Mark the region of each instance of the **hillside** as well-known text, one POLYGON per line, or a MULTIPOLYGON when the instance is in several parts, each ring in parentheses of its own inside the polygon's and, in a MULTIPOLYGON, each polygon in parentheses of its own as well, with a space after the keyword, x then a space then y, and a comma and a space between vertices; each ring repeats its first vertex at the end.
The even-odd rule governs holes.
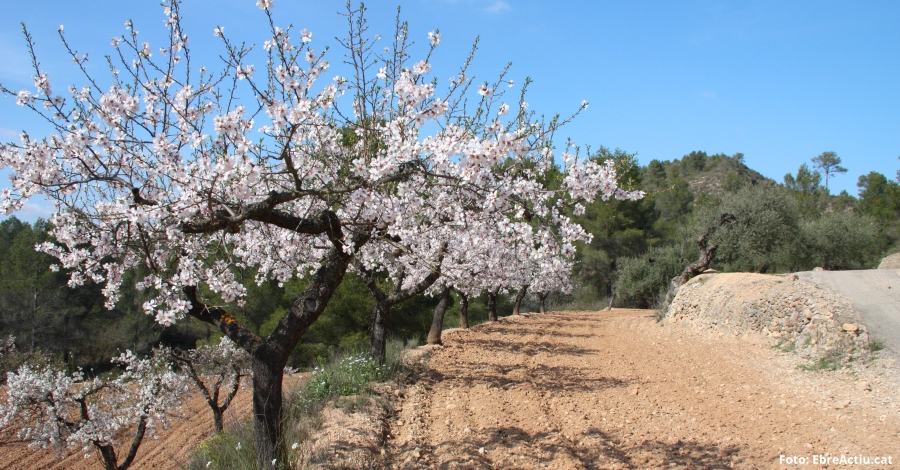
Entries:
POLYGON ((687 182, 691 192, 695 198, 699 197, 704 194, 717 197, 722 195, 726 192, 733 192, 742 187, 761 184, 774 184, 775 182, 745 164, 743 154, 739 153, 731 156, 720 154, 709 155, 701 151, 695 151, 681 158, 663 162, 655 161, 651 162, 643 170, 645 189, 650 190, 667 190, 665 179, 670 182, 680 178, 687 182))

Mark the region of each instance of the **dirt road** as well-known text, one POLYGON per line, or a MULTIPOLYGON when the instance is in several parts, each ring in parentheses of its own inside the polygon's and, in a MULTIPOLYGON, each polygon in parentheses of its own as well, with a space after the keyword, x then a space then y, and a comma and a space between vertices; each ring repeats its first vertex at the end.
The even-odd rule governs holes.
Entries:
POLYGON ((880 269, 876 270, 840 271, 817 271, 798 273, 800 277, 809 280, 823 287, 829 288, 847 298, 859 314, 862 321, 867 327, 871 340, 882 342, 895 358, 900 358, 900 270, 892 269, 880 269))
MULTIPOLYGON (((863 384, 862 388, 852 374, 803 372, 796 368, 798 358, 775 351, 766 343, 729 337, 706 337, 682 327, 657 325, 649 311, 617 310, 610 312, 566 312, 514 317, 470 330, 445 332, 443 347, 434 350, 420 381, 408 389, 396 417, 390 419, 388 450, 399 468, 789 468, 784 459, 844 456, 890 457, 894 468, 900 468, 900 411, 888 384, 863 384)), ((892 468, 886 464, 865 468, 892 468)))

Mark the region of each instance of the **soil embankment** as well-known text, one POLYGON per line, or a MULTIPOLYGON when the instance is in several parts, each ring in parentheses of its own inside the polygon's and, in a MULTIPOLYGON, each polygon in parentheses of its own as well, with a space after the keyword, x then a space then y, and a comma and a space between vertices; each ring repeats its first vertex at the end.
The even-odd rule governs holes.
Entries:
MULTIPOLYGON (((900 269, 883 268, 875 270, 831 271, 814 271, 798 273, 799 279, 806 279, 825 289, 830 290, 847 298, 860 319, 868 328, 871 341, 880 342, 894 359, 900 359, 900 269)), ((898 255, 893 255, 882 260, 882 265, 897 266, 900 262, 898 255)))
POLYGON ((809 359, 823 361, 833 367, 855 360, 864 362, 870 360, 870 343, 867 329, 847 299, 829 289, 804 280, 797 275, 770 275, 746 273, 701 274, 683 285, 667 311, 666 322, 684 322, 699 330, 735 335, 758 334, 776 340, 782 349, 795 352, 809 359))
POLYGON ((434 349, 418 383, 408 389, 396 416, 390 419, 389 454, 400 468, 782 468, 781 456, 891 456, 896 466, 900 439, 900 412, 887 383, 860 383, 853 374, 804 372, 796 369, 802 358, 774 350, 762 336, 711 335, 683 325, 659 326, 652 311, 614 310, 610 312, 564 312, 514 317, 497 323, 445 334, 443 347, 434 349))

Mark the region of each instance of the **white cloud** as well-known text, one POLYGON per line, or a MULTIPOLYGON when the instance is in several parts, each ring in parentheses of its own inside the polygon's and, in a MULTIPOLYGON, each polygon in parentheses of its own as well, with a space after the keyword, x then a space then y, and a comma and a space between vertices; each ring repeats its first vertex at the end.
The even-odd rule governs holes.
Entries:
POLYGON ((492 4, 484 9, 490 13, 498 13, 502 11, 507 10, 511 7, 509 4, 502 0, 497 0, 492 4))
POLYGON ((46 202, 42 201, 44 203, 26 202, 21 210, 14 214, 21 220, 29 222, 34 222, 39 218, 48 219, 55 213, 53 206, 46 202))
POLYGON ((0 62, 0 79, 18 83, 26 83, 30 81, 31 73, 31 62, 25 47, 24 40, 21 35, 15 35, 8 32, 4 32, 0 34, 0 55, 3 59, 0 62))
POLYGON ((0 127, 0 142, 19 141, 19 132, 9 129, 0 127))
POLYGON ((501 12, 509 9, 512 7, 506 1, 502 0, 442 0, 449 4, 459 4, 464 6, 493 14, 501 12))

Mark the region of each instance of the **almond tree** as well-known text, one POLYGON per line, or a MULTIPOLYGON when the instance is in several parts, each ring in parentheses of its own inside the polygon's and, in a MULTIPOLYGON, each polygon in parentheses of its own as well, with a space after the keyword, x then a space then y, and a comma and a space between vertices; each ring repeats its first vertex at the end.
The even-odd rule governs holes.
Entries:
POLYGON ((223 415, 238 392, 243 378, 250 374, 250 359, 245 350, 237 348, 233 342, 226 337, 222 337, 219 344, 214 346, 202 346, 195 349, 184 351, 176 348, 172 349, 166 349, 165 353, 178 365, 180 370, 201 394, 212 411, 213 417, 213 430, 215 434, 224 430, 223 415))
MULTIPOLYGON (((8 214, 20 209, 29 198, 40 194, 55 206, 52 234, 56 241, 42 244, 39 249, 58 258, 74 286, 87 282, 102 283, 108 309, 115 305, 127 270, 139 275, 134 287, 149 292, 143 310, 165 326, 188 316, 213 325, 251 356, 255 442, 259 468, 272 468, 287 457, 280 435, 283 369, 301 337, 320 316, 356 255, 370 243, 439 248, 445 240, 429 238, 441 226, 459 222, 440 205, 443 199, 509 225, 524 223, 531 214, 559 221, 565 204, 599 195, 634 199, 642 195, 617 190, 611 166, 567 157, 558 205, 551 205, 540 175, 553 166, 552 135, 566 119, 537 120, 521 94, 516 111, 496 100, 502 82, 476 84, 465 72, 471 56, 442 93, 431 75, 430 57, 441 39, 436 31, 429 34, 430 45, 421 60, 413 62, 411 39, 400 21, 384 48, 368 32, 362 9, 347 11, 348 33, 342 43, 351 76, 322 80, 330 63, 312 48, 312 32, 275 26, 271 0, 256 1, 271 25, 262 46, 265 65, 258 75, 251 49, 226 37, 222 26, 212 32, 222 40, 224 65, 217 73, 196 64, 181 26, 178 0, 164 1, 169 41, 158 49, 141 40, 129 21, 126 34, 114 39, 107 83, 87 73, 85 60, 58 31, 63 45, 85 74, 85 87, 68 87, 67 97, 55 93, 35 54, 31 37, 25 32, 33 62, 35 90, 1 90, 51 123, 55 131, 40 140, 23 131, 20 143, 0 146, 0 168, 11 170, 11 187, 0 192, 0 211, 8 214), (236 268, 256 270, 258 282, 305 277, 309 283, 267 337, 260 336, 230 314, 228 305, 241 302, 247 290, 235 274, 236 268)), ((574 232, 557 230, 561 245, 571 245, 574 232)))
POLYGON ((8 389, 5 404, 0 404, 0 426, 14 425, 20 428, 19 437, 38 448, 54 447, 60 450, 84 450, 86 459, 96 450, 107 470, 125 470, 132 464, 145 435, 154 435, 157 428, 166 424, 172 413, 180 409, 182 399, 187 390, 185 382, 158 356, 140 359, 128 351, 112 361, 125 369, 115 380, 89 379, 81 369, 71 374, 48 367, 34 368, 27 365, 7 374, 8 389), (127 449, 123 459, 116 447, 123 433, 131 433, 131 444, 122 444, 127 449))

